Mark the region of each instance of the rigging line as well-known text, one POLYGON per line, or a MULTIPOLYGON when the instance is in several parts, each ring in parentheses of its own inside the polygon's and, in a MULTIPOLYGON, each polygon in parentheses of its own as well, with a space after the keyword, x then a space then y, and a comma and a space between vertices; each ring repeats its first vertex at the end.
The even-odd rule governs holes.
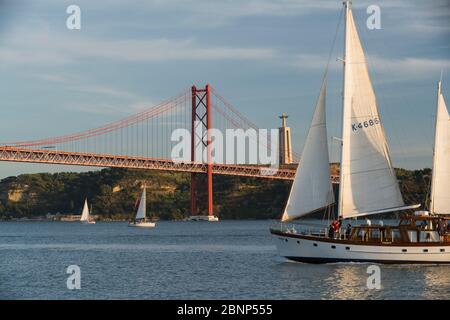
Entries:
MULTIPOLYGON (((243 129, 241 128, 240 128, 240 124, 236 122, 237 120, 233 118, 225 112, 218 107, 217 105, 213 104, 212 105, 213 109, 215 110, 225 118, 229 121, 229 122, 234 128, 239 129, 243 129)), ((260 145, 267 148, 267 149, 271 151, 271 154, 275 152, 271 146, 264 142, 259 142, 260 145)), ((254 137, 250 135, 250 139, 258 144, 258 137, 256 137, 256 142, 254 137)))
MULTIPOLYGON (((225 110, 227 110, 233 114, 234 115, 225 115, 233 118, 237 118, 240 123, 237 127, 238 129, 240 125, 245 123, 247 126, 256 130, 259 130, 260 128, 252 122, 222 97, 218 92, 213 89, 213 92, 216 97, 221 101, 226 108, 225 110)), ((294 151, 292 152, 295 157, 299 157, 299 154, 294 151)), ((236 120, 232 122, 236 123, 236 120)), ((273 151, 275 150, 271 149, 269 150, 273 151)))
MULTIPOLYGON (((232 124, 234 128, 239 129, 245 129, 240 126, 244 127, 242 121, 240 121, 238 120, 242 120, 242 118, 238 117, 237 118, 235 113, 234 116, 226 113, 227 109, 221 110, 219 106, 214 104, 213 105, 214 109, 218 112, 232 124)), ((269 149, 269 146, 266 144, 263 145, 266 147, 271 151, 273 152, 275 151, 271 148, 269 149)), ((260 129, 255 126, 253 129, 257 130, 260 129)))
POLYGON ((186 90, 172 98, 168 99, 157 105, 152 107, 133 115, 127 117, 96 128, 90 129, 73 134, 69 134, 61 136, 45 138, 46 139, 32 140, 22 141, 7 143, 4 144, 8 145, 25 146, 45 144, 49 142, 57 143, 62 141, 66 141, 77 138, 88 137, 94 135, 99 132, 104 133, 103 131, 110 132, 106 130, 111 128, 116 129, 135 123, 137 118, 141 116, 152 116, 155 111, 159 111, 163 108, 169 106, 174 103, 181 98, 186 90))
MULTIPOLYGON (((78 134, 67 135, 43 140, 38 140, 27 142, 14 143, 15 146, 26 147, 43 145, 48 144, 54 144, 61 143, 69 141, 87 139, 100 135, 106 134, 115 130, 125 127, 129 126, 133 126, 137 121, 135 117, 134 117, 133 121, 126 122, 125 120, 121 120, 117 122, 117 125, 108 127, 106 126, 99 128, 95 129, 91 129, 78 134)), ((152 116, 155 116, 165 112, 174 106, 171 104, 154 107, 158 110, 152 110, 153 112, 152 116)))
MULTIPOLYGON (((329 52, 327 62, 324 73, 322 77, 320 89, 318 96, 317 95, 315 106, 318 102, 320 98, 322 91, 323 88, 325 84, 325 80, 327 76, 330 63, 336 44, 337 37, 341 22, 343 13, 344 12, 344 8, 343 7, 340 11, 340 12, 334 35, 332 42, 331 48, 329 52)), ((312 127, 311 126, 308 130, 307 136, 308 136, 310 131, 312 127)), ((312 118, 314 117, 314 113, 313 113, 310 124, 311 122, 312 124, 312 118)))
POLYGON ((342 7, 340 11, 340 12, 337 25, 335 31, 332 43, 331 48, 328 55, 328 58, 326 66, 324 75, 323 76, 322 83, 325 78, 328 72, 329 67, 331 59, 334 49, 336 45, 336 42, 340 27, 341 21, 343 20, 342 18, 344 10, 344 7, 342 7))
POLYGON ((227 101, 213 88, 211 90, 216 97, 222 102, 224 106, 228 108, 229 110, 230 111, 236 115, 249 126, 254 128, 255 129, 259 128, 246 117, 234 107, 227 101))
MULTIPOLYGON (((344 19, 343 18, 344 11, 345 9, 346 8, 342 7, 339 15, 338 20, 333 38, 331 47, 329 53, 327 62, 324 74, 323 73, 322 82, 321 81, 322 85, 324 81, 326 76, 327 76, 331 60, 331 58, 335 49, 337 50, 337 39, 341 25, 341 23, 344 19)), ((329 161, 330 160, 331 162, 331 154, 335 154, 334 150, 336 149, 337 151, 335 156, 337 156, 336 162, 340 162, 341 155, 340 152, 342 152, 342 148, 336 147, 335 148, 334 143, 332 143, 331 146, 331 152, 329 161)), ((343 93, 341 90, 341 100, 342 98, 343 93)), ((331 110, 327 109, 332 112, 335 110, 331 110)), ((319 95, 320 97, 320 92, 319 95)), ((335 117, 330 117, 333 118, 335 117)))

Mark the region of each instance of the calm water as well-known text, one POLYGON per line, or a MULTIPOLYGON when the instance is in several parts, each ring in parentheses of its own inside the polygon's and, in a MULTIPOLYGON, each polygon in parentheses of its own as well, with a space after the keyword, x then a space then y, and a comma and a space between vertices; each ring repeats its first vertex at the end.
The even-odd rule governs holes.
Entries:
POLYGON ((65 222, 0 222, 0 299, 159 299, 366 299, 450 299, 450 266, 381 266, 382 290, 368 290, 366 286, 368 264, 339 264, 315 265, 287 262, 277 257, 275 245, 268 231, 271 221, 222 221, 218 223, 172 222, 159 222, 155 229, 128 228, 125 223, 99 223, 93 225, 65 222), (66 286, 66 267, 75 264, 81 268, 81 290, 68 290, 66 286))

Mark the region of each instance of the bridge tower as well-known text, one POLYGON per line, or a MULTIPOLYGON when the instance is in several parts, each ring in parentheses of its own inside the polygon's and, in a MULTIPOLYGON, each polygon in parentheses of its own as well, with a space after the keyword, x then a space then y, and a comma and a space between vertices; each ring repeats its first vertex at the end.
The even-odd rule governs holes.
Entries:
POLYGON ((282 125, 279 129, 279 158, 280 164, 291 164, 293 161, 292 153, 291 134, 290 128, 286 124, 286 119, 289 117, 284 113, 279 117, 282 121, 282 125))
POLYGON ((191 137, 191 162, 203 162, 203 152, 196 152, 206 147, 207 157, 206 161, 207 163, 207 216, 203 216, 197 215, 198 211, 197 204, 197 188, 196 173, 191 173, 191 216, 188 220, 195 220, 218 221, 218 219, 213 213, 213 197, 212 174, 211 136, 210 130, 211 128, 211 100, 210 96, 211 92, 211 88, 208 83, 204 88, 197 88, 196 86, 192 86, 192 114, 191 137))

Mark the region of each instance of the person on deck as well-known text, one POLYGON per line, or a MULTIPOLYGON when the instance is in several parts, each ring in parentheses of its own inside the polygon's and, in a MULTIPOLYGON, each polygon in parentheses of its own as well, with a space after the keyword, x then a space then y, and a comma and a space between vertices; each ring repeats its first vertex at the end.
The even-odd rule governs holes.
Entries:
POLYGON ((331 223, 329 230, 329 234, 327 235, 331 238, 336 238, 337 233, 338 234, 340 228, 340 224, 339 221, 335 220, 331 223))
POLYGON ((444 236, 446 232, 447 227, 445 221, 443 220, 439 220, 437 224, 437 230, 439 234, 440 240, 442 241, 444 240, 444 236))
POLYGON ((328 232, 328 237, 330 238, 334 238, 334 233, 333 222, 332 222, 329 227, 328 232))
POLYGON ((346 227, 346 229, 345 233, 346 239, 349 239, 351 235, 351 233, 352 227, 350 223, 348 223, 346 227))
POLYGON ((337 238, 340 238, 341 228, 341 220, 337 220, 336 227, 336 232, 337 238))

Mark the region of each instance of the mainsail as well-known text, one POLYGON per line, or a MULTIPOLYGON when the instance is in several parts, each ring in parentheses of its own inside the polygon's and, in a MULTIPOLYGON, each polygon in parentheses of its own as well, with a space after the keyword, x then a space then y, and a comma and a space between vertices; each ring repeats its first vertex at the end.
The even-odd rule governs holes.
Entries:
POLYGON ((343 141, 341 165, 339 208, 339 215, 344 218, 405 209, 402 197, 391 161, 385 134, 378 111, 376 98, 369 75, 364 53, 353 18, 350 1, 346 1, 346 26, 345 41, 343 118, 342 137, 343 141))
POLYGON ((437 109, 436 116, 435 139, 433 163, 431 197, 430 212, 437 214, 450 214, 450 118, 441 89, 441 81, 438 85, 437 109))
POLYGON ((81 216, 80 221, 88 221, 89 219, 89 210, 88 206, 87 199, 86 199, 84 204, 81 216))
POLYGON ((140 200, 138 209, 135 220, 144 219, 146 216, 146 190, 144 187, 140 200))
POLYGON ((330 177, 329 162, 326 122, 326 76, 323 81, 310 128, 306 140, 299 166, 296 173, 289 197, 285 210, 282 217, 282 221, 288 221, 305 215, 318 209, 323 208, 333 203, 334 199, 330 177))

